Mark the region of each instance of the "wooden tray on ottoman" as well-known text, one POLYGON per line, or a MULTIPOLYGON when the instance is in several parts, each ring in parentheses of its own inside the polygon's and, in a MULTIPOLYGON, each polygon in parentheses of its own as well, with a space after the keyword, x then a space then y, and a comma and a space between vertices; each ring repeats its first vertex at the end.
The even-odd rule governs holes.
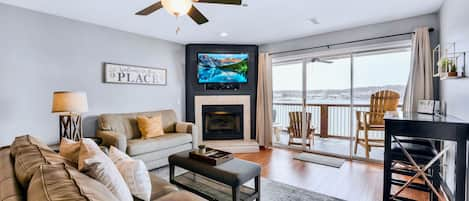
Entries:
POLYGON ((223 163, 232 159, 233 159, 233 154, 231 153, 220 150, 210 148, 206 148, 206 149, 205 153, 201 153, 197 150, 192 151, 189 153, 189 157, 196 160, 215 166, 223 163))

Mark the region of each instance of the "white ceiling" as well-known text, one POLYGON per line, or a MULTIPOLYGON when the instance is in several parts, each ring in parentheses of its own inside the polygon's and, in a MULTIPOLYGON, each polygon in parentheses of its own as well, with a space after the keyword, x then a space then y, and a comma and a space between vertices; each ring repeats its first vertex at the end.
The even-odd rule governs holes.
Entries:
POLYGON ((126 31, 186 44, 199 42, 212 43, 236 43, 259 44, 301 37, 360 26, 405 18, 436 12, 444 0, 243 0, 243 3, 247 3, 249 7, 221 5, 212 5, 200 3, 196 5, 206 16, 211 21, 201 26, 197 25, 187 15, 177 19, 162 9, 147 17, 137 16, 133 14, 158 0, 22 0, 0 0, 0 2, 42 12, 87 22, 126 31), (315 25, 307 20, 315 17, 321 24, 315 25), (230 34, 226 37, 220 36, 221 31, 230 34), (176 35, 175 30, 179 24, 181 31, 176 35))

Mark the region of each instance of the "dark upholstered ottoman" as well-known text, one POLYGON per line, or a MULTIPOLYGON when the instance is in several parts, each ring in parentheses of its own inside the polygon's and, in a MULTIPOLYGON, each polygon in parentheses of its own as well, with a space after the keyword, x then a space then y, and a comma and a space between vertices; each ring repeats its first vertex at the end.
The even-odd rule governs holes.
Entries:
MULTIPOLYGON (((206 187, 199 189, 192 187, 195 185, 189 185, 188 183, 197 185, 199 182, 201 186, 204 180, 198 180, 194 179, 189 182, 179 182, 178 178, 185 179, 182 177, 187 177, 187 174, 180 175, 175 178, 175 166, 188 170, 194 175, 200 175, 225 185, 231 187, 231 195, 233 201, 246 200, 260 200, 260 179, 261 167, 254 163, 238 159, 235 158, 220 165, 214 166, 189 158, 189 151, 185 151, 169 156, 170 174, 170 182, 206 198, 210 200, 219 200, 213 197, 213 191, 211 196, 200 189, 206 189, 206 187), (255 188, 253 189, 242 185, 254 178, 255 182, 255 188)), ((221 185, 214 188, 212 184, 213 190, 220 190, 220 194, 223 188, 221 185)))

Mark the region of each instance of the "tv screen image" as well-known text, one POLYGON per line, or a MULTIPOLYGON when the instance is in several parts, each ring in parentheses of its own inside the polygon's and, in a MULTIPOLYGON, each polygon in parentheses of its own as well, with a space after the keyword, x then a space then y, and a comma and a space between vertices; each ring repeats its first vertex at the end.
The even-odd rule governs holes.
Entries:
POLYGON ((198 53, 198 82, 201 83, 247 83, 248 61, 248 54, 244 53, 230 54, 208 53, 198 53))

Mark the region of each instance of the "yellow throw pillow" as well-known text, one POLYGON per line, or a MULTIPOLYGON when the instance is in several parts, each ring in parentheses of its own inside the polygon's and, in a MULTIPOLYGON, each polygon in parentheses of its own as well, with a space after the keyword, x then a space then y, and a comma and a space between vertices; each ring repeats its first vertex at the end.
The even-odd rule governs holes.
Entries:
POLYGON ((161 136, 164 135, 164 132, 162 124, 162 120, 161 115, 156 115, 158 116, 149 117, 151 118, 144 116, 137 116, 137 121, 139 129, 142 135, 143 140, 144 139, 161 136))

